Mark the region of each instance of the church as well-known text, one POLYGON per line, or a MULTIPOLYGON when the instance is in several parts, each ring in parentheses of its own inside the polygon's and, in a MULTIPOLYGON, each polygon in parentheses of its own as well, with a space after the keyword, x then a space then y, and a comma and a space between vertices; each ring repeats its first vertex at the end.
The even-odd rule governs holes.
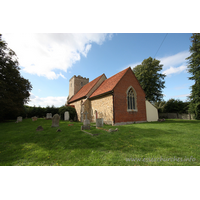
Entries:
POLYGON ((158 113, 156 108, 149 102, 145 98, 145 93, 140 85, 131 68, 130 67, 108 78, 103 74, 98 77, 90 82, 88 78, 83 77, 79 76, 73 76, 69 81, 69 95, 67 99, 66 105, 75 107, 79 121, 83 121, 85 118, 84 114, 87 110, 87 118, 92 122, 96 122, 96 118, 103 118, 104 123, 109 124, 116 125, 120 125, 132 123, 136 122, 157 121, 158 119, 158 113))

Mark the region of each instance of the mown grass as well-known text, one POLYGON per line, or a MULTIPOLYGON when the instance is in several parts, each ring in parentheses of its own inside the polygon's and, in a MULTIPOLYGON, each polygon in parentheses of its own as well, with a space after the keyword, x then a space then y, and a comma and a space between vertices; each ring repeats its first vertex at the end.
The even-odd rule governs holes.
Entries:
POLYGON ((151 165, 158 166, 156 165, 167 166, 176 165, 191 166, 200 166, 200 121, 192 120, 167 120, 164 122, 158 122, 135 124, 113 127, 108 125, 104 125, 104 129, 115 128, 119 128, 118 132, 109 133, 103 130, 100 130, 93 127, 88 132, 99 135, 92 136, 81 131, 81 127, 82 123, 78 122, 70 122, 60 121, 60 126, 61 132, 56 132, 57 128, 51 128, 52 120, 39 119, 33 123, 31 119, 25 119, 20 123, 15 123, 12 121, 4 123, 0 123, 0 165, 3 166, 74 166, 113 166, 138 165, 142 166, 151 165), (36 129, 40 124, 45 130, 36 132, 36 129), (72 123, 74 126, 67 126, 72 123))

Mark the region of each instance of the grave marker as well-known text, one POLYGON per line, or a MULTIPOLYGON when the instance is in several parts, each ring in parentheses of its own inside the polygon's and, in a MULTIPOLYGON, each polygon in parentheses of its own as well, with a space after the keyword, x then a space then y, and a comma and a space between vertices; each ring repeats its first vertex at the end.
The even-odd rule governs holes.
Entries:
POLYGON ((70 116, 69 117, 69 112, 67 110, 64 114, 64 120, 67 121, 68 121, 70 116))
POLYGON ((17 122, 22 122, 22 117, 20 116, 18 117, 17 118, 17 122))
POLYGON ((55 114, 52 119, 52 126, 50 127, 58 127, 59 125, 60 116, 57 114, 55 114))
POLYGON ((96 121, 96 127, 103 127, 103 118, 97 118, 96 121))

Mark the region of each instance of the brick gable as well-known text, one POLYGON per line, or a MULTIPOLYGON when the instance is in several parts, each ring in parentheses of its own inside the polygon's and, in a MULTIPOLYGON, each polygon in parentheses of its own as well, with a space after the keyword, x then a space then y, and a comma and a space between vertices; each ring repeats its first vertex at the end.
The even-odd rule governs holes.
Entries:
POLYGON ((120 81, 119 81, 114 89, 114 123, 127 122, 142 121, 146 121, 146 111, 145 98, 145 94, 137 79, 131 69, 132 68, 129 68, 120 81), (136 100, 137 106, 137 111, 126 111, 128 110, 127 99, 127 89, 131 86, 132 86, 136 92, 137 96, 136 100))
POLYGON ((98 87, 90 97, 90 98, 104 94, 113 90, 117 84, 124 75, 128 70, 130 68, 126 68, 126 69, 122 71, 107 79, 98 87))

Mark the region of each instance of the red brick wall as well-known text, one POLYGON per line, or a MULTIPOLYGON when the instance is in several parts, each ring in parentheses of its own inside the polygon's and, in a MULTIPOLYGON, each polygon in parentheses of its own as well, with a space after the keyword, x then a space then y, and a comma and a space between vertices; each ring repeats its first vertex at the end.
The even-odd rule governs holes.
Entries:
POLYGON ((146 111, 145 98, 145 94, 135 76, 132 72, 132 71, 129 67, 129 69, 119 82, 114 89, 114 123, 125 122, 142 121, 146 121, 146 111), (127 90, 131 85, 135 90, 137 94, 137 107, 138 111, 137 112, 135 111, 129 112, 131 111, 127 111, 127 99, 126 101, 127 96, 126 92, 127 90))

